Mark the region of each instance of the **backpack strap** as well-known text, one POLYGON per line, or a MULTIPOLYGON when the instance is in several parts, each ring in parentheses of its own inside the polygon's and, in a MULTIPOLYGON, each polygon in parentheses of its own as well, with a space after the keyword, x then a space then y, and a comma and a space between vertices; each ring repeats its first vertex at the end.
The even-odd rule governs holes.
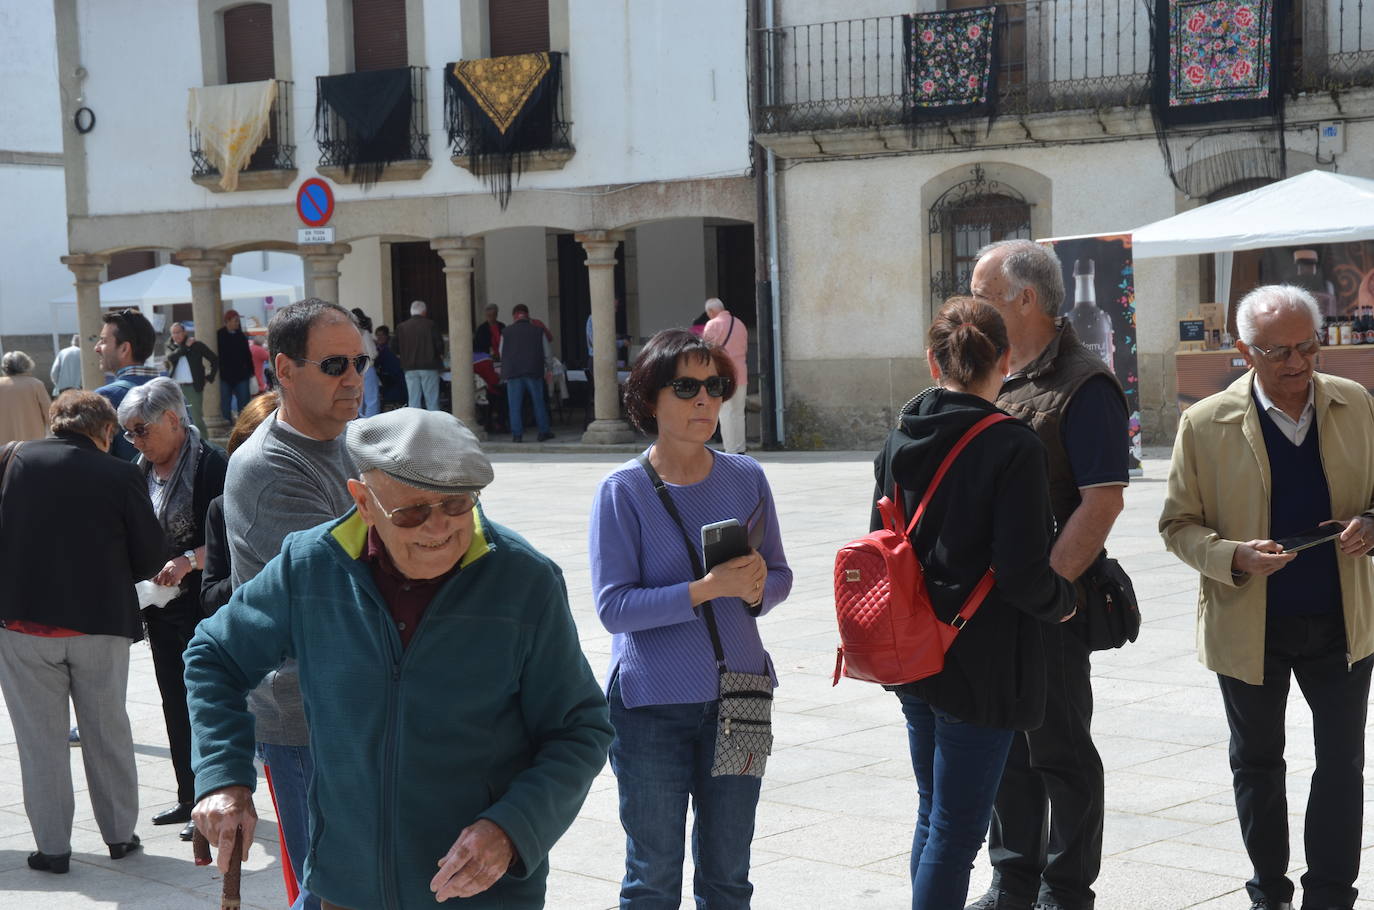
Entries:
MULTIPOLYGON (((910 522, 906 529, 906 533, 909 538, 922 517, 934 493, 957 457, 974 438, 993 425, 1013 418, 1005 413, 997 412, 988 415, 977 422, 966 431, 947 454, 942 461, 913 514, 910 522)), ((894 484, 895 490, 894 501, 900 521, 903 498, 901 488, 894 484)))
MULTIPOLYGON (((648 476, 666 510, 680 531, 690 559, 695 578, 702 579, 706 574, 701 557, 693 544, 667 487, 650 462, 647 452, 638 454, 636 459, 648 476)), ((712 600, 707 600, 700 605, 700 611, 707 625, 718 668, 722 671, 726 669, 725 657, 715 621, 712 600)))

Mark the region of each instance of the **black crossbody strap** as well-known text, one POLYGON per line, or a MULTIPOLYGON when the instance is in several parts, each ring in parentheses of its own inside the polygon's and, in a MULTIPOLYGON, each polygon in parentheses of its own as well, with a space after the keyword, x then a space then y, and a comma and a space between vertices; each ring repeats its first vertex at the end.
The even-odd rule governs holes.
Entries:
POLYGON ((11 460, 21 444, 21 441, 11 441, 0 450, 0 492, 3 491, 4 480, 11 460))
MULTIPOLYGON (((696 579, 702 579, 706 574, 701 558, 689 535, 667 487, 650 462, 647 453, 641 453, 636 459, 648 476, 665 508, 681 533, 696 579)), ((725 658, 714 618, 712 601, 708 600, 700 604, 700 610, 707 626, 717 663, 720 669, 725 669, 725 658)))

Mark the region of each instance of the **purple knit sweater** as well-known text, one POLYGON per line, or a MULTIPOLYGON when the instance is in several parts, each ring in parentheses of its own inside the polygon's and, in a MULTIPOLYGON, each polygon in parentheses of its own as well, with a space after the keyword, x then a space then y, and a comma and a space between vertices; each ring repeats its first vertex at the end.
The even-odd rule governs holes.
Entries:
MULTIPOLYGON (((590 532, 591 571, 598 615, 614 639, 606 689, 618 675, 622 700, 627 707, 713 701, 718 695, 717 668, 706 624, 692 604, 687 587, 695 576, 680 532, 639 463, 630 460, 603 479, 592 513, 590 532)), ((667 486, 698 552, 701 526, 734 517, 744 525, 761 497, 764 501, 764 540, 759 550, 769 568, 761 606, 765 613, 789 596, 793 574, 786 564, 773 499, 761 465, 748 456, 715 452, 711 473, 698 484, 667 486)), ((739 598, 716 598, 714 612, 729 669, 770 675, 777 685, 772 663, 760 640, 756 622, 739 598)))

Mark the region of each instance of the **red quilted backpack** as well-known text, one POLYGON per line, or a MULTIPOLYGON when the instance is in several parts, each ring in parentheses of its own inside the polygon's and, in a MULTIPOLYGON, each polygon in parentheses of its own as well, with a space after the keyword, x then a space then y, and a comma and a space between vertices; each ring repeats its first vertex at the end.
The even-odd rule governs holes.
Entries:
POLYGON ((943 460, 908 524, 903 519, 903 490, 894 484, 893 498, 882 497, 876 505, 885 527, 852 541, 837 552, 834 577, 836 612, 841 640, 832 685, 842 676, 889 685, 909 683, 941 672, 945 654, 964 625, 974 616, 994 584, 993 570, 989 567, 951 623, 940 622, 927 595, 923 569, 909 539, 953 461, 975 436, 996 423, 1013 418, 997 412, 982 419, 967 430, 943 460))

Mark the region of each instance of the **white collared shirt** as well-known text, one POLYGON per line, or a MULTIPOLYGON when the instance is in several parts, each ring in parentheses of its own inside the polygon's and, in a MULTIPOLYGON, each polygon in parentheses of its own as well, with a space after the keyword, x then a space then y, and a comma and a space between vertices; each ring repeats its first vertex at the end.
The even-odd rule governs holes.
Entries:
POLYGON ((1259 380, 1255 379, 1253 383, 1256 398, 1261 406, 1273 420, 1278 429, 1296 446, 1301 446, 1312 425, 1315 416, 1314 397, 1314 383, 1310 381, 1307 400, 1298 420, 1294 420, 1271 400, 1264 390, 1259 380))

